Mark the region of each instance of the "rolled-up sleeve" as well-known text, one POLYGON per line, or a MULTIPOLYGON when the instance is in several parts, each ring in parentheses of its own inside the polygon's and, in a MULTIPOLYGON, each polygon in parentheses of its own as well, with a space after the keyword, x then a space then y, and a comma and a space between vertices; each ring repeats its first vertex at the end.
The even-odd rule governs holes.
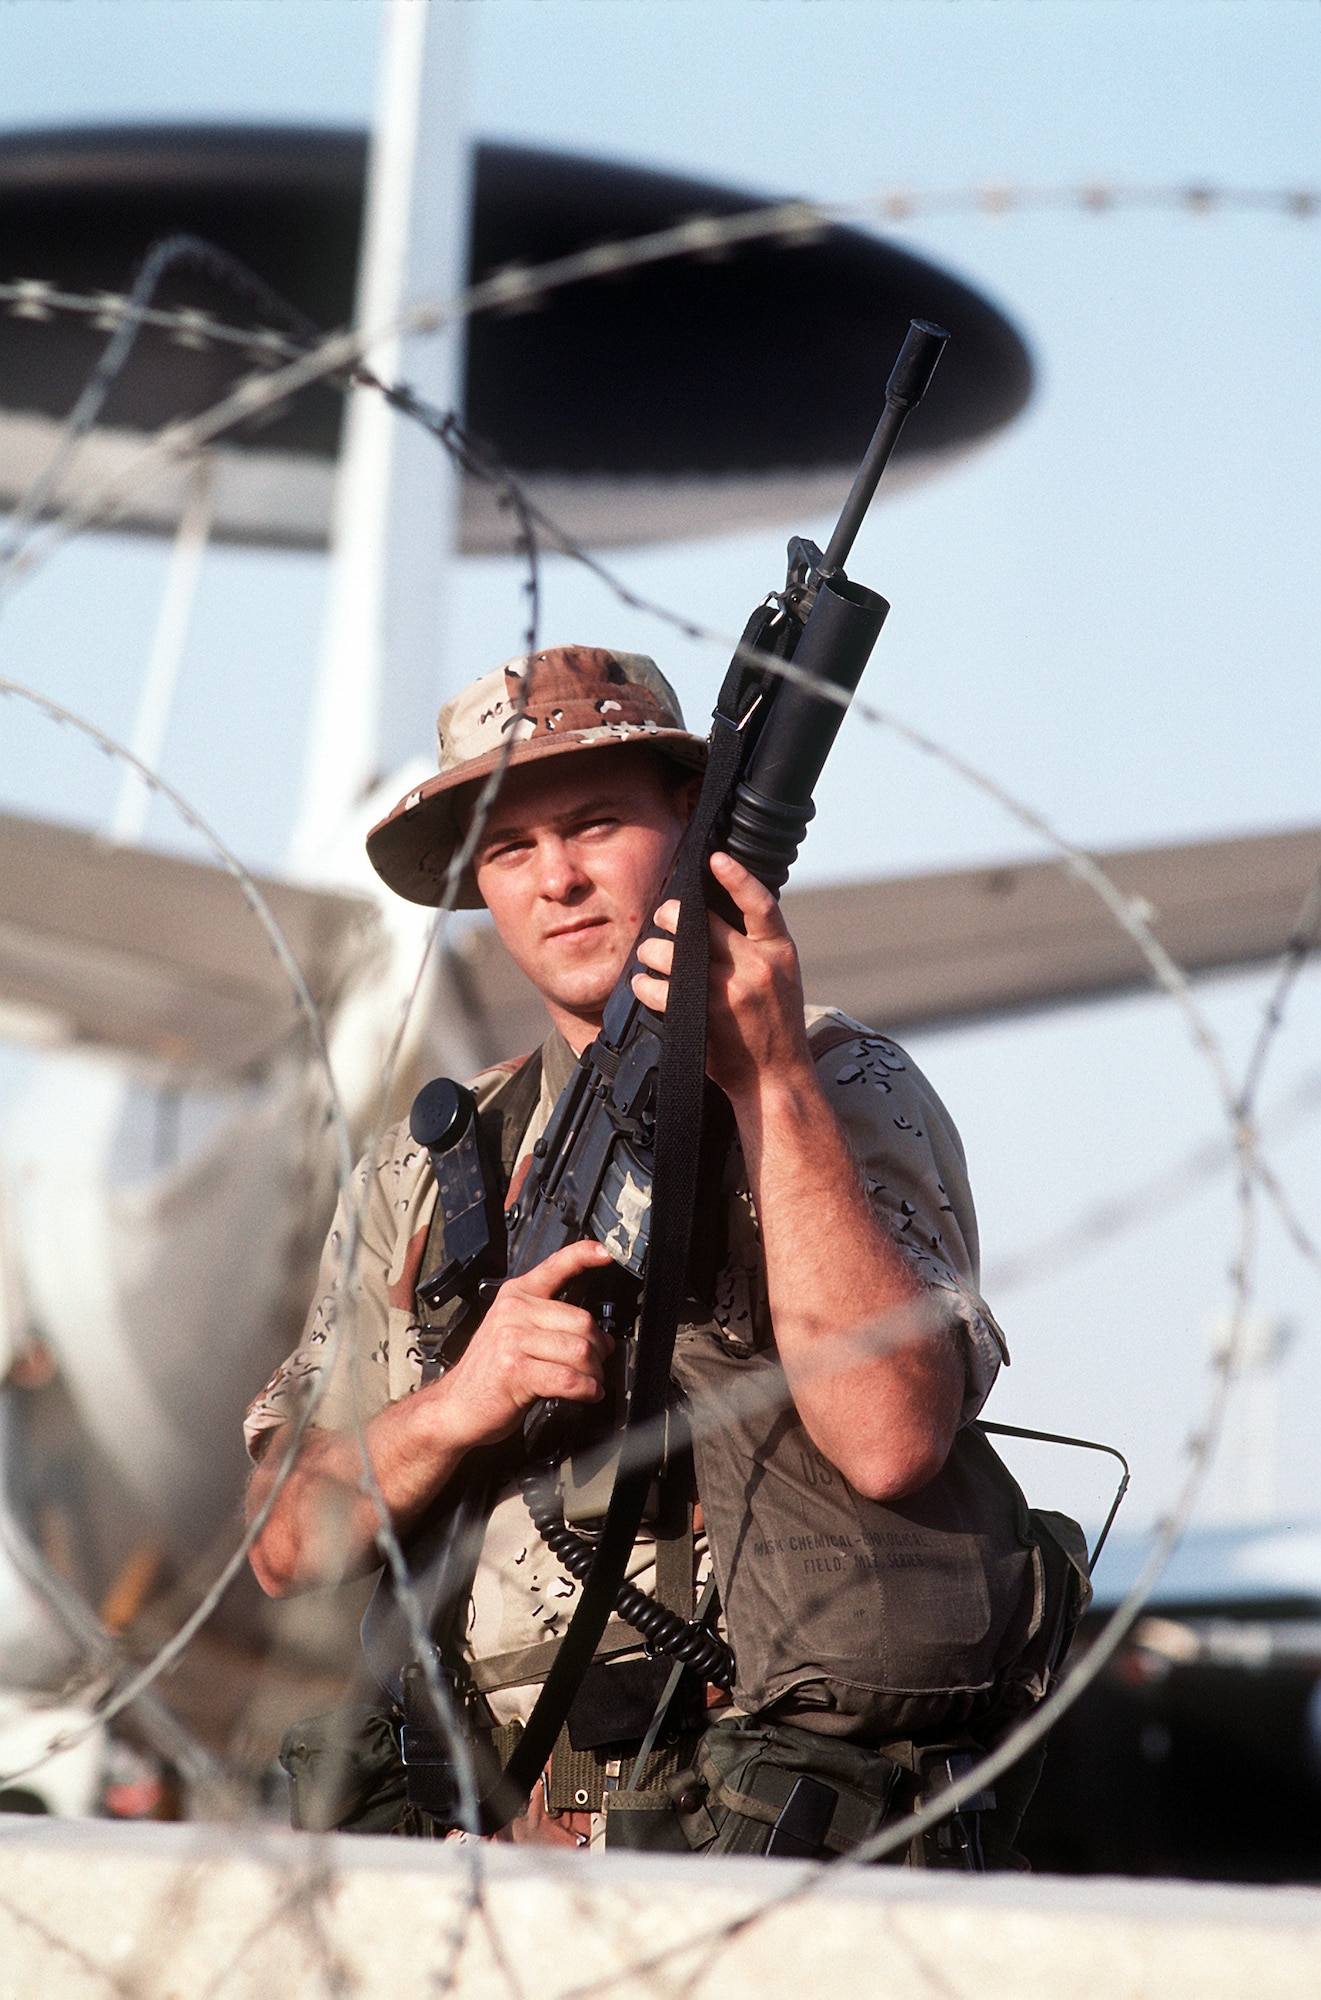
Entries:
MULTIPOLYGON (((259 1459, 273 1431, 299 1418, 313 1393, 318 1397, 311 1420, 319 1429, 346 1430, 363 1423, 420 1386, 424 1359, 417 1340, 415 1290, 438 1197, 427 1151, 413 1139, 406 1119, 384 1131, 376 1150, 357 1163, 348 1193, 342 1193, 322 1252, 315 1292, 299 1343, 248 1408, 243 1426, 249 1455, 259 1459), (357 1214, 356 1241, 350 1223, 351 1210, 357 1214)), ((471 1081, 480 1109, 520 1066, 520 1062, 496 1064, 471 1081)))
POLYGON ((979 1253, 976 1217, 961 1140, 952 1119, 929 1082, 900 1045, 833 1011, 813 1013, 813 1041, 824 1045, 816 1060, 817 1075, 858 1159, 872 1207, 930 1293, 944 1304, 963 1351, 966 1381, 962 1420, 966 1424, 979 1413, 1009 1352, 1003 1335, 978 1291, 979 1253))
POLYGON ((298 1419, 310 1397, 320 1390, 312 1420, 319 1428, 344 1429, 375 1416, 389 1401, 390 1278, 398 1231, 394 1191, 397 1143, 391 1131, 379 1156, 360 1161, 353 1174, 352 1197, 359 1219, 355 1245, 345 1193, 341 1193, 320 1260, 316 1290, 298 1346, 277 1369, 249 1407, 244 1420, 244 1438, 250 1457, 259 1459, 273 1431, 298 1419))

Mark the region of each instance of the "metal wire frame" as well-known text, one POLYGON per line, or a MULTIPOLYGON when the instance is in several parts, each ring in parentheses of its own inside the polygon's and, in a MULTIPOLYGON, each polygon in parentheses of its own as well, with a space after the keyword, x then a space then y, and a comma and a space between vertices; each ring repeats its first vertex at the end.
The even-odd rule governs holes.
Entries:
MULTIPOLYGON (((315 332, 303 315, 232 256, 196 237, 168 237, 149 252, 132 292, 132 311, 121 319, 67 421, 55 451, 19 508, 17 527, 0 562, 0 578, 21 559, 26 535, 80 439, 92 426, 128 356, 154 290, 172 264, 188 260, 225 279, 306 338, 315 332)), ((347 1276, 356 1266, 361 1209, 353 1195, 347 1134, 328 1062, 324 1024, 285 941, 250 875, 176 792, 127 749, 79 717, 16 683, 0 680, 0 691, 31 700, 53 718, 82 728, 108 754, 122 756, 148 788, 162 794, 203 837, 238 881, 254 912, 264 922, 285 971, 295 976, 295 992, 312 1034, 342 1132, 340 1184, 350 1222, 342 1252, 347 1276)), ((302 1405, 271 1488, 222 1573, 175 1635, 98 1710, 96 1721, 50 1745, 44 1757, 11 1776, 26 1775, 140 1698, 154 1678, 172 1664, 219 1603, 266 1524, 296 1461, 303 1434, 313 1418, 335 1357, 331 1352, 314 1391, 302 1405)), ((368 1451, 359 1412, 355 1408, 355 1427, 364 1483, 377 1514, 381 1540, 437 1720, 451 1744, 458 1773, 461 1819, 476 1832, 478 1800, 468 1747, 426 1636, 424 1620, 368 1451)), ((421 989, 429 961, 500 786, 515 739, 510 734, 477 802, 466 838, 451 861, 435 925, 389 1047, 378 1102, 386 1105, 408 1021, 421 989)), ((496 485, 499 502, 517 515, 519 545, 528 563, 526 651, 536 651, 540 608, 537 534, 521 503, 521 493, 474 463, 472 469, 496 485)), ((398 391, 392 399, 409 408, 408 391, 398 391)), ((356 1353, 350 1347, 349 1362, 356 1389, 356 1353)), ((373 1133, 366 1155, 370 1158, 379 1134, 373 1133)))
MULTIPOLYGON (((946 190, 895 184, 853 201, 769 203, 728 217, 696 216, 670 230, 616 243, 603 243, 573 255, 591 257, 593 266, 581 276, 613 275, 657 259, 657 238, 678 246, 662 250, 661 255, 710 255, 742 242, 780 234, 799 240, 848 220, 873 219, 896 223, 948 215, 1006 216, 1058 212, 1094 217, 1127 211, 1188 214, 1203 217, 1233 213, 1272 214, 1302 222, 1321 216, 1321 188, 1303 185, 1255 188, 1209 183, 1146 185, 1097 178, 1067 186, 995 181, 946 190)), ((269 330, 231 326, 198 309, 155 309, 139 297, 139 284, 128 293, 75 293, 40 278, 16 278, 0 285, 0 303, 21 317, 39 321, 63 310, 77 313, 116 333, 125 324, 153 326, 199 346, 211 341, 265 353, 272 358, 291 358, 292 347, 269 330)), ((500 290, 498 303, 523 302, 537 297, 539 272, 525 265, 510 265, 486 282, 500 290)), ((168 239, 182 247, 190 238, 168 239)))
MULTIPOLYGON (((195 1612, 193 1620, 189 1621, 189 1625, 178 1635, 176 1635, 176 1640, 172 1644, 172 1648, 169 1652, 169 1658, 177 1657, 177 1650, 180 1650, 182 1645, 187 1643, 187 1638, 191 1636, 193 1631, 201 1621, 195 1612)), ((156 1661, 148 1664, 148 1666, 138 1678, 139 1682, 145 1683, 146 1676, 150 1676, 154 1677, 154 1673, 160 1671, 167 1662, 163 1657, 158 1655, 156 1661)), ((1237 1129, 1236 1138, 1236 1143, 1241 1144, 1246 1123, 1246 1107, 1244 1106, 1240 1097, 1237 1107, 1240 1122, 1237 1129)), ((1162 983, 1168 983, 1173 975, 1173 983, 1177 986, 1178 981, 1183 976, 1171 965, 1167 963, 1163 969, 1165 974, 1165 981, 1162 983)), ((1206 1449, 1206 1444, 1214 1423, 1214 1414, 1213 1412, 1212 1422, 1205 1426, 1202 1435, 1202 1451, 1199 1455, 1199 1459, 1205 1455, 1206 1449)), ((956 1799, 951 1799, 947 1797, 942 1797, 941 1806, 946 1810, 955 1810, 960 1801, 956 1799)), ((470 838, 474 839, 475 845, 475 837, 480 831, 480 820, 475 813, 472 830, 470 828, 470 838)), ((462 871, 462 867, 466 865, 466 858, 456 857, 454 869, 456 875, 462 871)), ((383 1539, 389 1552, 392 1536, 383 1523, 383 1539)), ((1246 1261, 1240 1258, 1239 1263, 1239 1271, 1241 1279, 1246 1279, 1246 1261)), ((1133 918, 1133 913, 1120 903, 1122 912, 1121 921, 1123 916, 1133 918)), ((54 712, 53 705, 46 703, 39 697, 39 704, 46 707, 48 712, 54 712)), ((250 1531, 250 1536, 259 1531, 260 1522, 254 1522, 252 1531, 250 1531)), ((1215 1039, 1208 1029, 1206 1035, 1211 1045, 1215 1046, 1215 1039)), ((378 1506, 383 1512, 384 1504, 377 1493, 376 1497, 378 1506)), ((1282 1018, 1282 1010, 1277 1009, 1277 1016, 1275 1024, 1277 1027, 1280 1018, 1282 1018)), ((1227 1358, 1232 1353, 1233 1345, 1232 1340, 1229 1349, 1226 1350, 1227 1358)), ((923 747, 939 750, 939 746, 924 744, 923 747)), ((1021 1744, 1019 1749, 1015 1751, 1015 1757, 1021 1753, 1021 1748, 1026 1746, 1021 1744)), ((1135 1617, 1140 1606, 1134 1608, 1132 1615, 1135 1617)), ((1286 967, 1284 976, 1289 976, 1289 967, 1286 967)), ((13 687, 12 691, 17 692, 21 692, 17 687, 13 687)), ((209 834, 209 829, 201 828, 202 831, 209 834)), ((107 739, 101 739, 105 748, 107 739)), ((1257 1066, 1257 1073, 1260 1074, 1260 1063, 1257 1066)), ((1018 809, 1021 813, 1031 809, 1018 809)), ((989 1782, 989 1774, 983 1781, 989 1782)), ((240 1551, 238 1557, 240 1560, 243 1551, 240 1551)), ((1154 1582, 1155 1578, 1154 1573, 1150 1581, 1154 1582)), ((169 788, 161 786, 168 793, 169 788)), ((21 690, 30 695, 31 691, 21 690)), ((127 1698, 131 1698, 131 1693, 127 1693, 127 1698)), ((1036 815, 1030 815, 1035 821, 1036 815)), ((943 1815, 937 1814, 936 1818, 943 1815)), ((75 718, 69 717, 67 718, 72 720, 75 718)), ((1126 1624, 1132 1620, 1126 1620, 1126 1624)), ((98 738, 100 733, 96 732, 98 738)), ((405 1584, 405 1591, 408 1589, 405 1584)), ((369 1480, 371 1476, 368 1472, 369 1480)), ((1000 1755, 1005 1754, 1001 1751, 1000 1755)), ((1044 824, 1043 821, 1038 824, 1044 824)), ((134 1690, 137 1684, 135 1682, 134 1690)), ((235 1566, 237 1568, 237 1560, 235 1566)), ((972 1789, 976 1789, 975 1785, 972 1789)), ((1006 1749, 1010 1746, 1005 1746, 1006 1749)), ((1171 1542, 1171 1549, 1173 1545, 1171 1542)), ((1006 1767, 1002 1765, 1001 1768, 1006 1767)))
MULTIPOLYGON (((1240 1234, 1232 1275, 1234 1294, 1233 1330, 1217 1372, 1216 1387, 1203 1423, 1191 1434, 1187 1448, 1192 1462, 1183 1493, 1163 1523, 1156 1548, 1130 1596, 1115 1614, 1085 1663, 1097 1673, 1121 1642, 1177 1540, 1212 1451, 1229 1368, 1233 1365, 1251 1281, 1251 1219, 1253 1183, 1259 1176, 1248 1088, 1230 1096, 1222 1049, 1192 1001, 1184 975, 1151 938, 1141 914, 1131 908, 1094 861, 1069 845, 1039 816, 949 750, 893 716, 860 703, 854 709, 864 721, 894 729, 913 746, 935 756, 967 780, 997 799, 1013 816, 1051 844, 1107 904, 1146 955, 1158 982, 1182 1004, 1194 1042, 1210 1065, 1231 1126, 1233 1148, 1239 1163, 1240 1234)), ((322 344, 315 357, 303 357, 281 372, 281 379, 244 385, 196 424, 171 427, 148 458, 155 462, 195 447, 203 435, 217 435, 258 407, 270 407, 308 381, 327 378, 349 366, 355 349, 371 343, 340 336, 322 344)), ((1094 1675, 1071 1672, 1039 1712, 962 1783, 943 1795, 938 1805, 880 1836, 868 1848, 835 1865, 853 1865, 878 1856, 944 1816, 1020 1756, 1094 1675)), ((580 258, 562 260, 542 273, 505 274, 456 303, 461 312, 528 296, 531 283, 547 288, 599 273, 580 258)), ((614 269, 711 246, 710 226, 659 233, 669 240, 662 246, 654 236, 634 246, 607 246, 611 256, 600 269, 614 269)), ((553 545, 580 557, 629 604, 653 613, 692 638, 714 639, 719 636, 667 608, 651 604, 621 586, 597 560, 578 550, 529 504, 528 518, 553 533, 553 545)), ((775 226, 730 228, 722 240, 751 240, 755 234, 792 236, 802 226, 780 209, 775 226)), ((1282 988, 1280 1009, 1264 1026, 1250 1081, 1259 1082, 1265 1051, 1282 1021, 1282 988)), ((458 315, 423 307, 406 322, 414 328, 439 325, 458 315)), ((14 682, 0 687, 27 697, 54 715, 57 706, 14 682)), ((98 734, 67 710, 60 717, 98 734)), ((1282 981, 1290 976, 1294 955, 1283 968, 1282 981)), ((785 677, 798 678, 790 667, 785 677)), ((791 205, 800 216, 803 205, 791 205)))
POLYGON ((1088 1571, 1093 1572, 1123 1500, 1130 1486, 1131 1476, 1127 1458, 1117 1447, 1071 1436, 1010 1425, 979 1418, 975 1420, 976 1427, 988 1434, 1047 1443, 1108 1454, 1119 1462, 1122 1469, 1120 1481, 1102 1527, 1088 1557, 1088 1571))

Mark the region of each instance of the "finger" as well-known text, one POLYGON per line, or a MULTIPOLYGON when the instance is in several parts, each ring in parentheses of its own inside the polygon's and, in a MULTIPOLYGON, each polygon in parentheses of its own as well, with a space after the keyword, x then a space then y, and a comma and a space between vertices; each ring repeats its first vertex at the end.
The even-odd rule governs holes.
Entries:
POLYGON ((710 868, 714 877, 727 892, 744 918, 746 935, 750 940, 764 942, 780 939, 787 935, 787 927, 778 903, 769 890, 731 855, 718 851, 710 857, 710 868))
POLYGON ((547 1341, 573 1342, 585 1351, 589 1349, 604 1354, 613 1343, 613 1337, 604 1331, 589 1311, 564 1301, 544 1299, 538 1295, 521 1294, 516 1291, 511 1294, 502 1317, 505 1331, 526 1352, 544 1352, 547 1341))
POLYGON ((515 1286, 506 1286, 504 1294, 504 1305, 493 1310, 484 1325, 495 1329, 500 1338, 514 1350, 540 1352, 548 1341, 569 1341, 604 1356, 613 1350, 615 1336, 602 1326, 590 1310, 566 1300, 522 1292, 515 1286))
POLYGON ((592 1239, 584 1239, 563 1247, 516 1281, 521 1291, 527 1296, 551 1298, 574 1278, 592 1270, 600 1269, 610 1261, 610 1255, 603 1245, 592 1239))
POLYGON ((631 983, 634 994, 642 1005, 661 1015, 665 1014, 670 990, 668 979, 640 973, 634 975, 631 983))
POLYGON ((639 961, 652 971, 667 978, 672 970, 675 947, 672 940, 664 938, 647 938, 639 945, 637 953, 639 961))
POLYGON ((672 934, 677 933, 680 905, 678 899, 669 899, 656 910, 653 920, 657 927, 672 934))
POLYGON ((598 1340, 581 1333, 551 1329, 530 1332, 526 1339, 521 1355, 525 1363, 542 1363, 570 1369, 595 1381, 602 1379, 605 1357, 598 1340))
POLYGON ((600 1401, 604 1395, 603 1383, 564 1366, 539 1362, 528 1368, 522 1392, 530 1402, 545 1399, 600 1401))

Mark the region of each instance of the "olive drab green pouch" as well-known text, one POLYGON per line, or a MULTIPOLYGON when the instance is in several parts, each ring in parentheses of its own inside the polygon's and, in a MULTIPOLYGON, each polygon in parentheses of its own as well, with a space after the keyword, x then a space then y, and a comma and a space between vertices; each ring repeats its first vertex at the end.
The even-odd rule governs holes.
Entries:
POLYGON ((848 1853, 881 1829, 905 1798, 900 1765, 881 1752, 788 1726, 743 1717, 716 1723, 704 1733, 690 1767, 667 1782, 675 1816, 690 1848, 703 1854, 779 1854, 789 1859, 848 1853))
POLYGON ((406 1797, 404 1769, 395 1733, 386 1714, 367 1707, 345 1707, 326 1715, 309 1718, 285 1729, 277 1756, 290 1781, 292 1826, 296 1829, 321 1832, 334 1830, 387 1834, 417 1831, 406 1797))
POLYGON ((961 1731, 991 1710, 1007 1671, 1028 1646, 1046 1613, 1041 1559, 1024 1497, 984 1435, 972 1425, 959 1430, 942 1472, 916 1493, 882 1504, 859 1494, 814 1446, 798 1416, 774 1351, 735 1356, 701 1328, 681 1333, 674 1370, 693 1407, 695 1467, 730 1641, 739 1667, 734 1699, 746 1714, 767 1713, 817 1734, 879 1743, 961 1731))

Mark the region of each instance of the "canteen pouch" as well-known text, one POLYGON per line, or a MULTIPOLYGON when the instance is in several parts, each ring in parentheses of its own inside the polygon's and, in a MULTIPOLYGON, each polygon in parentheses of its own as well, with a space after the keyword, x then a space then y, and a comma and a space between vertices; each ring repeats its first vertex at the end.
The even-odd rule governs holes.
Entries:
POLYGON ((278 1758, 290 1781, 291 1825, 298 1830, 393 1834, 418 1831, 407 1802, 405 1773, 396 1736, 387 1716, 376 1708, 346 1707, 290 1725, 280 1739, 278 1758))
POLYGON ((782 1724, 737 1717, 711 1726, 702 1737, 690 1767, 666 1782, 676 1817, 689 1848, 704 1854, 777 1854, 789 1858, 813 1858, 846 1853, 876 1833, 893 1813, 902 1768, 884 1753, 782 1724))

